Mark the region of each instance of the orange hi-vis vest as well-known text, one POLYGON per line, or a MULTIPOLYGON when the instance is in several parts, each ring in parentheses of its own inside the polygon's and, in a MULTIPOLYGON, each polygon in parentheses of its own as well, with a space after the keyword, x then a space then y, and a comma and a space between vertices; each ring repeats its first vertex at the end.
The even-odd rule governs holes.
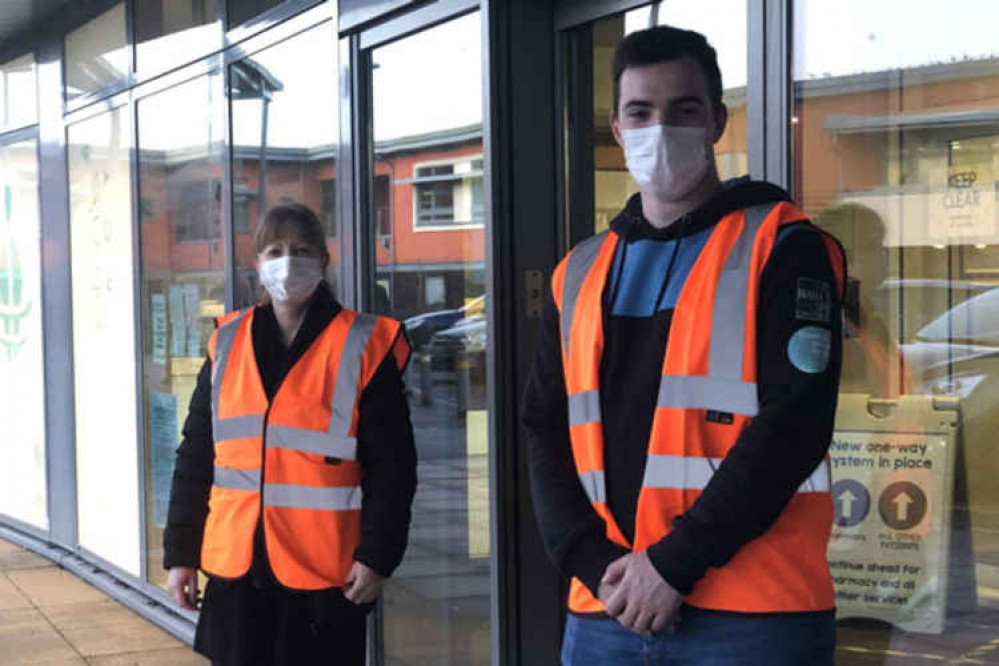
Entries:
MULTIPOLYGON (((607 507, 604 471, 604 436, 601 414, 599 375, 604 346, 602 297, 620 238, 612 230, 581 243, 560 263, 553 277, 553 294, 560 313, 564 372, 568 395, 571 448, 580 481, 595 510, 605 522, 608 539, 635 552, 646 549, 671 532, 673 520, 694 504, 758 410, 756 319, 760 276, 774 247, 780 226, 805 220, 804 214, 790 203, 778 201, 727 214, 717 224, 690 273, 676 303, 664 356, 661 382, 650 437, 645 474, 637 505, 634 543, 629 543, 607 507), (708 421, 708 410, 733 415, 730 424, 708 421)), ((709 570, 685 601, 699 608, 741 612, 782 612, 827 610, 834 607, 834 592, 825 556, 833 518, 828 457, 801 487, 768 532, 743 546, 727 565, 709 570)), ((568 607, 574 613, 601 613, 606 608, 578 579, 572 579, 568 607)), ((821 230, 842 295, 846 266, 838 242, 821 230)))
POLYGON ((360 540, 361 484, 364 472, 357 460, 358 399, 387 355, 392 353, 401 372, 411 351, 397 321, 342 309, 289 371, 270 403, 265 392, 253 350, 252 329, 254 308, 225 315, 208 343, 212 369, 212 420, 215 456, 214 476, 200 564, 207 573, 226 578, 238 578, 248 572, 253 558, 253 538, 262 506, 264 537, 269 562, 277 581, 288 588, 307 590, 342 587, 353 563, 354 552, 360 540))

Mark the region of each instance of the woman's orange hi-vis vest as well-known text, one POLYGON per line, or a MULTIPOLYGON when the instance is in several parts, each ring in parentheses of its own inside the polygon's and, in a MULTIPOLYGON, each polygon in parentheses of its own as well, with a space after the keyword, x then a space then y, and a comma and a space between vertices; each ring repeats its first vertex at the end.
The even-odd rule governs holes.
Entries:
POLYGON ((411 352, 398 322, 342 309, 288 373, 269 404, 255 359, 252 337, 253 308, 223 316, 208 345, 212 367, 212 419, 215 454, 214 476, 200 562, 207 574, 236 579, 249 571, 253 555, 253 537, 262 506, 265 543, 270 565, 277 580, 286 587, 304 591, 343 586, 352 565, 354 552, 359 542, 363 470, 357 461, 358 400, 383 360, 392 353, 401 372, 411 352))
MULTIPOLYGON (((637 506, 634 544, 627 541, 607 507, 604 472, 604 437, 601 416, 599 374, 604 345, 602 296, 620 237, 610 231, 581 243, 558 267, 553 277, 553 292, 560 314, 564 370, 568 396, 571 446, 579 478, 596 512, 604 519, 609 540, 635 551, 647 549, 670 532, 674 518, 684 513, 696 500, 758 410, 756 322, 759 281, 782 225, 806 220, 802 212, 789 203, 779 201, 728 214, 716 226, 689 275, 676 304, 665 352, 657 405, 651 431, 645 475, 637 506), (707 420, 707 410, 732 414, 732 423, 718 423, 707 420)), ((741 612, 823 611, 834 607, 834 593, 825 556, 833 518, 828 459, 815 470, 767 533, 744 546, 726 566, 709 570, 685 601, 694 607, 741 612)), ((575 613, 603 613, 604 607, 577 578, 572 581, 568 607, 575 613)), ((842 296, 845 266, 839 243, 822 231, 842 296)))

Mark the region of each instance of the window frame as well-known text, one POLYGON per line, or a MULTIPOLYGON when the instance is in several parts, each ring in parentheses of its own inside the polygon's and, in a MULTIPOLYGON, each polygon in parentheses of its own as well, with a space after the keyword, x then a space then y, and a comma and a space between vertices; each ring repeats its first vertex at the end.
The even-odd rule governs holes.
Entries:
MULTIPOLYGON (((427 224, 423 225, 419 224, 420 206, 420 186, 437 183, 455 183, 478 180, 485 187, 485 173, 483 169, 472 169, 468 172, 461 172, 448 175, 440 175, 420 177, 415 175, 422 169, 444 166, 454 166, 466 162, 471 166, 476 161, 483 162, 483 153, 474 153, 467 155, 445 158, 413 163, 414 178, 398 180, 392 184, 411 184, 413 189, 412 201, 413 211, 412 226, 414 233, 453 231, 465 231, 485 228, 485 219, 479 222, 474 222, 473 185, 469 185, 470 222, 463 222, 447 224, 427 224)), ((454 197, 452 193, 452 215, 454 215, 454 197)))

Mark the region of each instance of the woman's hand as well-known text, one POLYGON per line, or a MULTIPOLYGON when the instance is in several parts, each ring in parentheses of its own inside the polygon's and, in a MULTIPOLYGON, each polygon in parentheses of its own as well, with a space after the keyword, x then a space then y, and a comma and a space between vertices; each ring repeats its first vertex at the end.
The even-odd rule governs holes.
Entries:
POLYGON ((197 570, 189 567, 172 567, 168 573, 168 591, 180 607, 189 610, 197 610, 198 599, 198 585, 197 570))
POLYGON ((345 598, 355 604, 360 605, 371 603, 380 595, 383 584, 384 578, 364 564, 355 561, 344 585, 345 598))

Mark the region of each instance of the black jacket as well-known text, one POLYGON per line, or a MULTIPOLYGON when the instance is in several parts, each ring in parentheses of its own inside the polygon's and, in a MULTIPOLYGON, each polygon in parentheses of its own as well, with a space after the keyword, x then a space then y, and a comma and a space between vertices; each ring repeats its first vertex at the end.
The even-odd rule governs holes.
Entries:
MULTIPOLYGON (((821 236, 805 223, 790 232, 784 232, 763 273, 758 311, 758 377, 761 405, 758 416, 751 422, 694 505, 675 521, 672 532, 647 550, 651 561, 663 578, 682 594, 688 594, 709 568, 723 566, 746 543, 766 532, 802 483, 822 459, 830 442, 837 400, 841 350, 840 306, 833 273, 821 236), (803 327, 817 325, 831 331, 832 351, 828 365, 823 372, 805 373, 793 365, 788 354, 790 337, 803 327), (796 290, 800 279, 819 281, 829 284, 832 301, 827 321, 817 322, 797 318, 796 290)), ((548 553, 563 574, 579 578, 595 594, 607 564, 628 551, 606 539, 604 524, 590 506, 576 474, 569 441, 566 392, 562 365, 558 310, 550 297, 544 315, 522 409, 527 438, 532 491, 537 518, 548 553)), ((609 294, 605 290, 605 347, 600 372, 608 508, 628 538, 632 538, 662 363, 672 317, 671 309, 647 318, 615 316, 608 307, 609 294)), ((743 180, 732 183, 710 202, 664 229, 656 229, 644 219, 637 194, 611 225, 627 244, 640 240, 682 243, 713 227, 728 212, 770 201, 789 200, 777 186, 743 180)), ((672 260, 666 274, 647 275, 663 293, 686 274, 672 274, 672 260)))
MULTIPOLYGON (((358 431, 358 459, 366 474, 362 483, 361 542, 355 551, 355 558, 383 576, 389 576, 400 563, 407 544, 412 502, 416 486, 416 453, 403 382, 393 357, 390 353, 360 397, 358 431)), ((177 455, 164 538, 164 568, 198 566, 213 474, 214 450, 212 435, 210 361, 206 360, 199 374, 177 455)), ((326 285, 321 284, 310 303, 306 316, 291 347, 284 348, 273 309, 270 305, 258 306, 252 329, 254 351, 267 397, 272 399, 282 379, 341 309, 326 285)), ((277 584, 270 572, 261 537, 262 529, 258 522, 251 576, 257 586, 277 584)))

